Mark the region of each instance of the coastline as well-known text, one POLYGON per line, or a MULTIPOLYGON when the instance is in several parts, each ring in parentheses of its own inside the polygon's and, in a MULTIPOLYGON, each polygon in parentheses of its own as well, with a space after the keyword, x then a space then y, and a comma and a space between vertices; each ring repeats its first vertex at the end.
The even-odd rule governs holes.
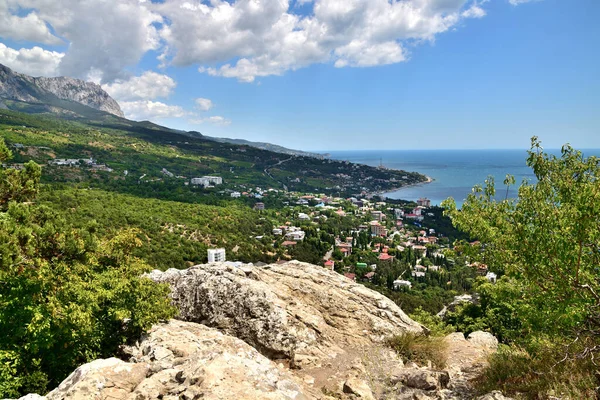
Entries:
MULTIPOLYGON (((371 196, 380 196, 387 193, 390 193, 406 188, 419 186, 431 183, 435 180, 434 179, 426 175, 426 181, 410 184, 409 184, 383 191, 370 192, 366 195, 371 196)), ((387 196, 383 197, 387 199, 387 196)), ((407 199, 402 199, 405 200, 407 199)))

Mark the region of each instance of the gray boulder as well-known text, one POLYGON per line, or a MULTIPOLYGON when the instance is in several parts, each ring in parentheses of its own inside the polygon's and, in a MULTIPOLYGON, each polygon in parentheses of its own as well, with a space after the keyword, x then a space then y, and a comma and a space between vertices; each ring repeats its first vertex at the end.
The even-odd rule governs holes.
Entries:
POLYGON ((169 283, 172 289, 171 297, 179 310, 178 318, 207 325, 243 340, 271 359, 288 359, 293 367, 316 366, 351 349, 361 348, 382 342, 387 337, 407 331, 422 332, 422 327, 411 319, 394 303, 384 296, 350 280, 341 275, 318 266, 297 262, 290 262, 285 264, 241 269, 223 264, 199 265, 186 270, 153 271, 148 277, 156 281, 169 283))

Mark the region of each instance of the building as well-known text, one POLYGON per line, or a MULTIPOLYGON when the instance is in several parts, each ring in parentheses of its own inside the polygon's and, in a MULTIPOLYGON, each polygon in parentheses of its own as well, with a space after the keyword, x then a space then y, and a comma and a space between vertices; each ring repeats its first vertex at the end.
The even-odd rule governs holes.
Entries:
POLYGON ((417 204, 418 206, 427 207, 431 207, 431 200, 430 200, 426 198, 421 198, 417 200, 417 204))
POLYGON ((298 219, 306 221, 306 220, 310 220, 310 216, 305 213, 299 213, 298 218, 298 219))
POLYGON ((381 211, 371 211, 371 217, 372 219, 377 221, 381 221, 385 218, 385 214, 381 211))
POLYGON ((374 236, 387 236, 387 229, 377 221, 372 221, 370 224, 371 235, 374 236))
POLYGON ((260 202, 258 202, 254 205, 254 209, 257 210, 264 210, 265 208, 265 207, 264 203, 260 202))
POLYGON ((192 178, 191 180, 191 184, 200 186, 207 187, 211 185, 217 185, 222 184, 222 179, 221 177, 211 176, 202 176, 204 177, 196 178, 192 178))
POLYGON ((297 230, 297 231, 288 232, 285 236, 286 240, 301 241, 305 238, 305 232, 301 230, 297 230))
POLYGON ((378 258, 380 261, 385 261, 392 262, 394 260, 394 256, 390 256, 390 255, 386 253, 383 253, 379 255, 378 258))
POLYGON ((393 281, 393 286, 394 290, 398 290, 401 288, 405 287, 411 290, 412 284, 410 281, 398 279, 398 280, 393 281))
POLYGON ((209 182, 207 179, 203 178, 192 178, 190 182, 193 185, 197 186, 201 186, 205 187, 209 186, 209 182))
POLYGON ((332 260, 329 260, 324 263, 325 268, 332 270, 334 270, 335 264, 336 263, 332 260))
POLYGON ((221 177, 213 176, 204 176, 203 178, 208 180, 210 184, 217 185, 224 183, 221 177))
POLYGON ((233 198, 239 198, 241 197, 241 193, 236 191, 232 192, 230 196, 233 198))
POLYGON ((174 176, 174 174, 166 169, 167 168, 162 168, 161 173, 169 177, 173 178, 174 176))
POLYGON ((497 279, 497 275, 496 274, 492 272, 488 272, 485 277, 489 282, 494 283, 495 283, 497 279))
POLYGON ((224 248, 219 248, 217 249, 208 249, 208 261, 209 263, 220 262, 224 262, 226 259, 226 253, 224 248))

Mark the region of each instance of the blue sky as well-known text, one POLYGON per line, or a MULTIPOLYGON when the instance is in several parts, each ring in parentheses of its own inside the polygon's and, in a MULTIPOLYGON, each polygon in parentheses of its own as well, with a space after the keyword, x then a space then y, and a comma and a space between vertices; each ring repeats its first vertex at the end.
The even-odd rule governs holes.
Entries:
POLYGON ((35 75, 68 75, 96 81, 118 100, 126 114, 133 119, 147 119, 174 128, 197 130, 208 135, 270 142, 304 150, 526 148, 532 135, 540 136, 546 148, 554 148, 568 142, 578 148, 600 148, 600 23, 600 0, 498 0, 484 1, 462 0, 323 0, 291 2, 284 0, 190 1, 168 0, 157 2, 126 0, 115 2, 89 0, 83 8, 77 0, 0 0, 0 62, 18 71, 35 75), (65 17, 64 8, 72 11, 65 17))

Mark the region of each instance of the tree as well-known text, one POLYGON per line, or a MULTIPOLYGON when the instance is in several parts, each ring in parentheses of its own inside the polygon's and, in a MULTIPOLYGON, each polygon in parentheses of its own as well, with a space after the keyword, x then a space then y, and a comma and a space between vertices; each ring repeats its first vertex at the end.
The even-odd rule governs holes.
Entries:
MULTIPOLYGON (((518 199, 495 200, 496 190, 493 178, 488 178, 484 187, 476 186, 459 211, 451 198, 442 203, 455 225, 483 243, 485 260, 493 270, 506 273, 506 278, 520 293, 516 300, 524 302, 519 308, 520 317, 527 326, 527 331, 538 335, 542 333, 556 337, 568 335, 581 344, 579 356, 587 356, 600 351, 600 163, 597 157, 584 158, 581 152, 568 145, 563 146, 559 158, 544 152, 538 139, 533 137, 526 164, 531 167, 537 182, 522 182, 518 192, 518 199)), ((514 183, 514 178, 508 175, 504 182, 507 187, 514 183)))
MULTIPOLYGON (((24 165, 23 170, 11 169, 0 169, 0 211, 5 211, 10 201, 23 202, 30 201, 37 195, 39 188, 39 180, 41 176, 41 168, 35 162, 31 161, 24 165)), ((0 138, 0 164, 12 158, 12 152, 8 148, 2 138, 0 138)))
MULTIPOLYGON (((42 392, 58 383, 77 366, 98 357, 107 357, 114 354, 120 345, 136 339, 154 323, 173 316, 174 310, 168 299, 169 287, 155 283, 142 275, 151 268, 131 253, 141 244, 136 230, 121 231, 109 240, 99 240, 95 235, 95 225, 91 224, 84 229, 76 229, 66 223, 63 217, 47 208, 32 203, 39 186, 40 167, 33 163, 28 163, 23 170, 0 170, 0 304, 0 397, 16 397, 27 392, 42 392)), ((0 138, 0 158, 4 161, 11 156, 4 143, 0 138)))

